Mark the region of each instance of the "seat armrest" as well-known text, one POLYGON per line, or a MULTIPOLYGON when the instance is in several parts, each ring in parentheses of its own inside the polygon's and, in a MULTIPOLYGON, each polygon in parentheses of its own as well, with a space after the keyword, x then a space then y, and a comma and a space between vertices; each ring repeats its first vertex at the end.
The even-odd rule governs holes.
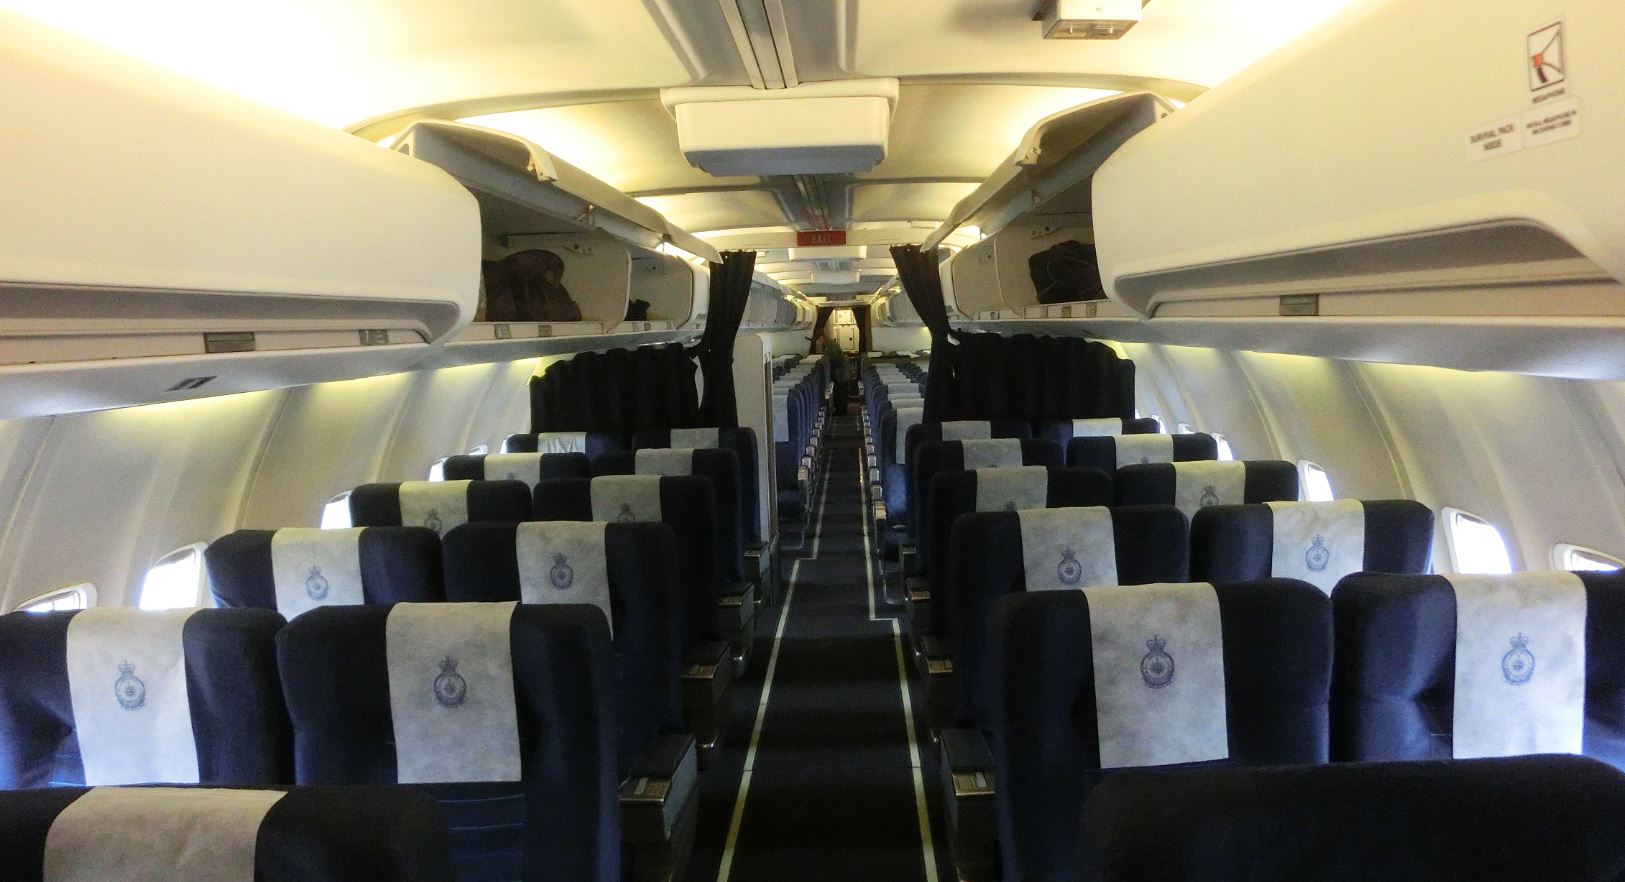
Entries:
POLYGON ((683 660, 685 669, 684 676, 707 676, 695 668, 714 667, 720 665, 730 657, 729 644, 725 641, 709 641, 695 645, 686 652, 683 660))
POLYGON ((943 730, 940 734, 941 755, 944 762, 955 776, 982 773, 985 789, 991 791, 994 762, 990 747, 983 733, 977 730, 952 728, 943 730))
POLYGON ((904 583, 908 598, 912 602, 920 602, 929 603, 931 599, 930 581, 928 577, 918 576, 910 576, 905 578, 904 583))
POLYGON ((670 838, 680 815, 696 791, 698 771, 695 739, 687 733, 656 736, 633 761, 631 773, 621 786, 619 800, 622 810, 622 840, 631 843, 664 843, 670 838))

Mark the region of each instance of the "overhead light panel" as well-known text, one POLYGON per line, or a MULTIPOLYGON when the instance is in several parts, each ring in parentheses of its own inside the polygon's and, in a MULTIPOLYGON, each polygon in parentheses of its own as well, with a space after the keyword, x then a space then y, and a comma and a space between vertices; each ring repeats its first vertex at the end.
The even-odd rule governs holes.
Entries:
POLYGON ((1045 0, 1035 18, 1042 22, 1044 39, 1105 40, 1117 40, 1141 20, 1142 0, 1045 0))

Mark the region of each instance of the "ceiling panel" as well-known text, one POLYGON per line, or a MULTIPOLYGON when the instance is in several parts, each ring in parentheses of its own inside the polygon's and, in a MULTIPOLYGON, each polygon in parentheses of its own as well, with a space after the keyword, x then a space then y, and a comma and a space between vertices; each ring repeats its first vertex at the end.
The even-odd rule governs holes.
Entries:
POLYGON ((421 106, 495 96, 662 87, 687 83, 693 78, 686 60, 672 45, 643 0, 400 0, 279 0, 271 4, 231 0, 0 0, 0 8, 9 8, 256 101, 329 125, 344 126, 378 115, 421 106))
POLYGON ((715 177, 690 165, 679 150, 675 120, 658 99, 640 99, 529 110, 467 118, 463 121, 520 135, 620 190, 633 194, 653 190, 690 189, 728 185, 756 185, 759 177, 715 177))
POLYGON ((847 4, 855 46, 846 72, 868 76, 983 75, 1037 74, 1123 76, 1181 80, 1210 88, 1303 31, 1357 1, 1348 0, 1150 0, 1138 25, 1116 41, 1043 40, 1039 23, 1031 20, 1032 3, 1007 0, 855 0, 847 4))
POLYGON ((975 189, 977 185, 973 183, 911 183, 907 184, 886 184, 858 185, 853 188, 853 220, 859 221, 910 220, 942 220, 947 218, 955 204, 975 189))
POLYGON ((889 156, 863 178, 949 177, 982 179, 1016 147, 1029 129, 1046 116, 1114 93, 1106 90, 1044 86, 935 84, 902 86, 892 125, 889 156))
POLYGON ((765 189, 716 193, 697 193, 650 197, 640 197, 639 201, 662 213, 665 217, 680 227, 691 232, 765 226, 782 225, 788 222, 775 197, 765 189))

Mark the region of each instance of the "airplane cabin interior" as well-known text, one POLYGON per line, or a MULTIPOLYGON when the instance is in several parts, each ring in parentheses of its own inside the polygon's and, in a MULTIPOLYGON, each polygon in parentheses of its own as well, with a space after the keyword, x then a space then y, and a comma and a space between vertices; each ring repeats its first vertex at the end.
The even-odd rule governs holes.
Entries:
POLYGON ((1625 882, 1625 51, 1625 5, 1603 0, 286 0, 0 0, 0 882, 1056 882, 1394 880, 1625 882))

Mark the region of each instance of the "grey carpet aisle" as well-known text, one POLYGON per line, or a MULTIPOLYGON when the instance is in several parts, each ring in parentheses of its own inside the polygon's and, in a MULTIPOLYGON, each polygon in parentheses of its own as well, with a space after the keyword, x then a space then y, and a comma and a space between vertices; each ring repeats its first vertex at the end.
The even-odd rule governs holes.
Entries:
POLYGON ((925 731, 919 691, 912 679, 907 683, 919 745, 917 755, 932 822, 929 853, 922 845, 916 782, 899 682, 898 651, 889 610, 876 599, 876 620, 870 620, 857 420, 843 417, 830 427, 828 472, 819 492, 822 519, 815 555, 812 537, 799 555, 785 555, 784 578, 796 577, 741 811, 740 789, 774 638, 784 606, 765 608, 758 622, 759 658, 735 694, 735 712, 719 762, 702 779, 700 828, 688 882, 796 880, 886 880, 892 882, 951 880, 936 802, 937 768, 925 731), (935 855, 929 875, 926 854, 935 855))

